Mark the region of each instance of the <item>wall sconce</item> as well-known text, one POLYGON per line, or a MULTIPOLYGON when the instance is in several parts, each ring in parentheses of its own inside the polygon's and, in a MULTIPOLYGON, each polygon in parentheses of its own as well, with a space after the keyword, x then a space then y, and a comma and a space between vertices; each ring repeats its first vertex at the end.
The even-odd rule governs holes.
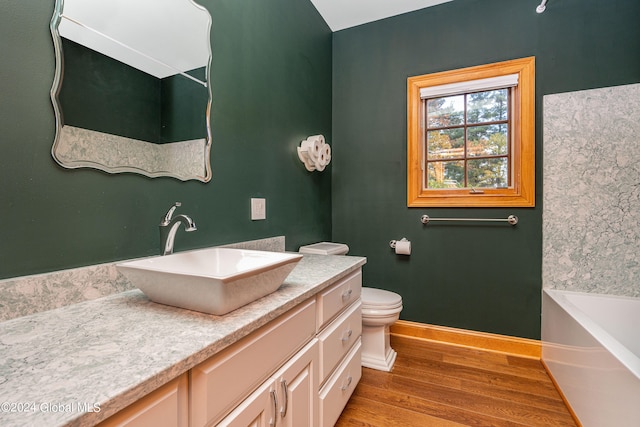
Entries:
POLYGON ((300 147, 297 147, 298 157, 304 164, 306 169, 311 172, 317 170, 322 172, 331 160, 331 147, 326 143, 323 135, 315 135, 313 136, 309 136, 306 140, 302 141, 300 147))

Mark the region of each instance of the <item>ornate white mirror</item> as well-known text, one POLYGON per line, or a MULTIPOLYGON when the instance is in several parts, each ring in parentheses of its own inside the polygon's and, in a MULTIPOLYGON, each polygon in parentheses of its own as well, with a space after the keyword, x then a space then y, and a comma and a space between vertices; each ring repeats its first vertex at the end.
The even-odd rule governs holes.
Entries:
POLYGON ((91 167, 112 173, 133 172, 151 177, 168 176, 183 180, 193 179, 208 182, 211 178, 210 155, 211 140, 210 119, 211 95, 209 80, 211 60, 210 36, 211 16, 205 8, 190 0, 57 0, 51 26, 56 58, 56 70, 51 96, 56 116, 56 135, 51 154, 58 163, 67 168, 91 167))

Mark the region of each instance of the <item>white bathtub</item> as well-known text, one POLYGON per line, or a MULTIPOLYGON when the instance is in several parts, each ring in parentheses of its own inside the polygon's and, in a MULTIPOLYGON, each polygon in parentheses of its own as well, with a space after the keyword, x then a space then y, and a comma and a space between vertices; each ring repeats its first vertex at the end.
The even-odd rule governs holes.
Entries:
POLYGON ((542 360, 574 412, 584 427, 640 426, 640 299, 545 289, 542 302, 542 360))

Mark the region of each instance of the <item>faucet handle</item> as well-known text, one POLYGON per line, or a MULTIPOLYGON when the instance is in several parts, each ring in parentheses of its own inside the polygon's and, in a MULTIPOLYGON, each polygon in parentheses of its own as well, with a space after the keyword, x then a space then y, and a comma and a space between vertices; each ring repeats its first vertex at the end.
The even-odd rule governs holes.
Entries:
POLYGON ((176 208, 181 206, 181 202, 177 201, 178 202, 175 202, 173 206, 168 210, 160 224, 161 226, 165 226, 169 224, 172 218, 172 216, 176 208))

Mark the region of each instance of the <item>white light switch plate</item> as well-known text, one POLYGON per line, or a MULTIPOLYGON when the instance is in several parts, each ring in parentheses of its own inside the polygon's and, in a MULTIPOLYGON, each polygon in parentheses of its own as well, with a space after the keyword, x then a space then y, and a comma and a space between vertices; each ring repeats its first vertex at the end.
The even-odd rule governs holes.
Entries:
POLYGON ((266 220, 266 199, 262 198, 251 198, 251 220, 266 220))

